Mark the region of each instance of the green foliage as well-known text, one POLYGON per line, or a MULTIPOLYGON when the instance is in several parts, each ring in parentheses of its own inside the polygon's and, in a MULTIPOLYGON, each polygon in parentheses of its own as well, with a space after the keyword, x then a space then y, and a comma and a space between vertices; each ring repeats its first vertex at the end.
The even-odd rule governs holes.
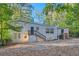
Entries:
POLYGON ((17 4, 10 4, 10 6, 13 12, 12 19, 13 20, 19 20, 17 19, 22 20, 23 20, 27 22, 32 22, 33 18, 32 17, 32 10, 33 8, 31 4, 21 3, 23 4, 19 3, 15 3, 17 4))
POLYGON ((12 13, 10 9, 9 8, 8 4, 0 4, 0 21, 4 21, 5 20, 6 21, 10 19, 12 17, 9 17, 12 13))
POLYGON ((0 4, 0 43, 1 41, 3 45, 7 43, 7 42, 10 38, 10 36, 8 30, 8 25, 7 24, 8 20, 11 20, 12 11, 9 7, 8 4, 0 4))
POLYGON ((70 35, 75 37, 79 37, 79 4, 77 3, 76 4, 74 3, 74 4, 64 3, 64 4, 60 3, 59 4, 51 4, 53 11, 50 8, 51 8, 50 6, 48 7, 48 4, 46 4, 46 7, 44 9, 43 12, 48 13, 49 12, 49 10, 47 11, 47 9, 50 9, 51 11, 53 13, 49 16, 48 14, 46 14, 47 16, 46 17, 49 17, 48 19, 45 19, 46 23, 48 23, 49 26, 51 24, 51 25, 57 25, 57 26, 63 27, 63 28, 69 28, 70 31, 70 35), (51 19, 50 16, 52 17, 51 19), (50 21, 50 24, 49 24, 50 21), (49 21, 49 20, 51 20, 49 21), (54 20, 54 21, 53 20, 54 20), (51 23, 52 23, 52 24, 51 23))
POLYGON ((21 3, 17 4, 19 3, 13 4, 15 3, 11 4, 7 4, 4 3, 0 4, 0 43, 1 41, 3 45, 7 43, 9 41, 10 41, 11 38, 9 29, 16 30, 16 31, 20 31, 21 27, 22 26, 19 26, 18 22, 12 25, 9 24, 12 24, 13 20, 15 21, 19 19, 19 20, 23 20, 27 22, 32 22, 33 17, 32 19, 31 14, 32 16, 31 12, 32 14, 32 8, 31 4, 19 4, 21 3), (23 9, 24 8, 26 9, 23 9), (17 26, 17 24, 18 24, 18 25, 17 26), (13 26, 14 25, 16 26, 13 26))
POLYGON ((53 11, 53 7, 51 3, 49 3, 45 5, 47 6, 43 9, 43 13, 47 15, 49 11, 53 11))

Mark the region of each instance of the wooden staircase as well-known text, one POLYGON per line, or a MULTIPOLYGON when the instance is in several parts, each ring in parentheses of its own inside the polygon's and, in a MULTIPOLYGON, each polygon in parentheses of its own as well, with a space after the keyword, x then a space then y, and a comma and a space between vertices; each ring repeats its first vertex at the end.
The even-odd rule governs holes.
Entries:
MULTIPOLYGON (((39 41, 46 41, 46 36, 37 31, 34 30, 34 34, 36 37, 38 42, 39 41)), ((28 33, 29 31, 29 35, 31 35, 31 31, 29 29, 28 33)))
POLYGON ((46 40, 46 36, 40 33, 41 32, 34 31, 34 36, 35 34, 38 38, 39 36, 39 40, 42 39, 45 41, 46 40))

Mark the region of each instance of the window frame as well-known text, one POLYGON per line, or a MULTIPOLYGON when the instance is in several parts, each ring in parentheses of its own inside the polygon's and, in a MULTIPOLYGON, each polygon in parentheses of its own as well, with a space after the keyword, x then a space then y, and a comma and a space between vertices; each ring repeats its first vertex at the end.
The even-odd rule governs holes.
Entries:
POLYGON ((54 28, 46 28, 45 31, 48 35, 49 32, 50 34, 54 33, 54 28))
POLYGON ((49 28, 46 28, 45 31, 47 33, 49 33, 49 28))
POLYGON ((54 29, 52 28, 50 28, 50 33, 54 33, 54 29))

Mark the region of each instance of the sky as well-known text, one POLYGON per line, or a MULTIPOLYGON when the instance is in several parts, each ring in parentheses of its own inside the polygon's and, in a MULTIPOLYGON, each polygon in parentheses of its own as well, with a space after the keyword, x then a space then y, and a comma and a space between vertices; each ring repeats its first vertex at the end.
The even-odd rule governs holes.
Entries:
POLYGON ((32 3, 32 6, 36 9, 40 11, 43 11, 41 10, 45 7, 45 3, 32 3))
MULTIPOLYGON (((45 7, 45 3, 32 3, 32 7, 33 5, 34 9, 35 10, 40 13, 41 13, 44 7, 45 7)), ((39 19, 35 18, 35 16, 36 16, 34 11, 33 10, 32 15, 34 17, 34 21, 38 23, 43 23, 43 21, 40 22, 39 19)))

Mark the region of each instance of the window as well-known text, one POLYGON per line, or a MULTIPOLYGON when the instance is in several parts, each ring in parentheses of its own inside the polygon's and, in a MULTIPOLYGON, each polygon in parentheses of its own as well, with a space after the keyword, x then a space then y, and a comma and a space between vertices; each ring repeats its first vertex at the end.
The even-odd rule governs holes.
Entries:
POLYGON ((20 33, 18 33, 18 38, 20 38, 20 33))
POLYGON ((54 33, 54 29, 52 28, 46 28, 46 33, 54 33))
POLYGON ((40 30, 39 29, 39 27, 36 27, 36 31, 40 30))
POLYGON ((54 33, 54 29, 52 27, 50 30, 50 33, 54 33))
POLYGON ((17 37, 17 33, 14 33, 14 39, 18 38, 17 37))
POLYGON ((27 38, 27 33, 24 33, 24 38, 27 38))
POLYGON ((49 33, 49 29, 47 27, 46 29, 46 33, 49 33))
POLYGON ((20 33, 19 32, 15 32, 14 35, 14 39, 16 39, 20 38, 20 33))

